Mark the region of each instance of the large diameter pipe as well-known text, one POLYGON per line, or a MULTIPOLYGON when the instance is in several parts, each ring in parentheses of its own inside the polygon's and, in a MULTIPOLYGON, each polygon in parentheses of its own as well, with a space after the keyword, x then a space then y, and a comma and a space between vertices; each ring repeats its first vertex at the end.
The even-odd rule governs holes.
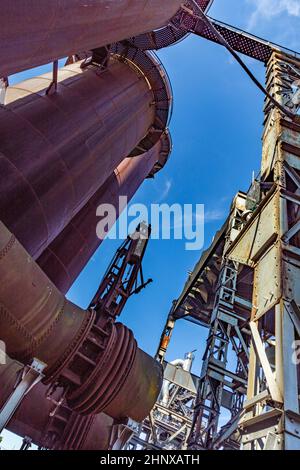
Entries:
MULTIPOLYGON (((144 411, 141 416, 141 403, 150 398, 137 393, 133 404, 128 399, 132 395, 130 389, 134 382, 142 383, 138 375, 144 370, 144 379, 149 387, 147 375, 151 374, 152 363, 153 359, 139 349, 139 359, 130 373, 125 385, 111 404, 105 411, 97 415, 81 416, 63 404, 57 409, 60 393, 57 389, 51 399, 47 398, 48 387, 41 383, 37 384, 23 399, 17 410, 7 425, 7 429, 22 437, 29 436, 36 445, 53 449, 70 450, 104 450, 108 449, 114 418, 121 419, 118 410, 123 409, 124 418, 132 413, 141 420, 144 416, 144 411), (127 409, 123 404, 127 400, 127 409), (134 413, 134 409, 139 410, 134 413)), ((0 365, 0 386, 1 390, 0 401, 0 410, 13 389, 22 368, 21 364, 7 356, 7 365, 0 365)), ((156 400, 156 391, 152 390, 151 400, 156 400)), ((153 406, 152 401, 145 406, 153 406)))
POLYGON ((183 0, 128 0, 17 0, 4 2, 1 3, 0 52, 0 76, 5 77, 14 73, 83 51, 92 49, 125 39, 166 25, 171 17, 176 13, 183 0))
MULTIPOLYGON (((124 208, 123 203, 119 198, 125 196, 130 200, 144 180, 152 171, 157 164, 163 166, 170 153, 171 145, 169 134, 166 132, 155 146, 145 154, 132 158, 125 158, 103 185, 51 244, 47 248, 36 261, 61 292, 66 293, 104 239, 97 237, 96 228, 100 219, 96 214, 97 208, 102 204, 110 204, 115 207, 117 219, 124 208)), ((108 229, 113 225, 114 220, 109 220, 108 229)))
POLYGON ((51 367, 63 356, 76 337, 88 327, 92 314, 83 310, 66 300, 63 296, 29 255, 11 232, 0 221, 0 330, 1 340, 5 343, 7 353, 13 358, 26 364, 33 356, 37 357, 51 367))
POLYGON ((139 142, 144 138, 155 119, 154 96, 147 79, 132 66, 112 58, 109 67, 100 73, 97 68, 92 67, 82 70, 79 62, 60 69, 57 93, 46 96, 45 91, 53 79, 50 73, 8 88, 6 95, 6 106, 0 108, 0 171, 1 177, 0 200, 0 217, 35 259, 46 248, 107 179, 122 160, 127 157, 139 142))
POLYGON ((115 324, 101 317, 95 323, 95 315, 93 311, 80 309, 64 297, 6 227, 0 221, 0 324, 1 340, 5 342, 7 354, 26 365, 35 356, 46 364, 44 383, 57 383, 67 390, 66 399, 69 406, 80 414, 98 414, 107 409, 111 416, 117 419, 128 417, 138 421, 143 419, 153 406, 161 388, 162 372, 159 364, 137 348, 132 332, 119 322, 115 324))

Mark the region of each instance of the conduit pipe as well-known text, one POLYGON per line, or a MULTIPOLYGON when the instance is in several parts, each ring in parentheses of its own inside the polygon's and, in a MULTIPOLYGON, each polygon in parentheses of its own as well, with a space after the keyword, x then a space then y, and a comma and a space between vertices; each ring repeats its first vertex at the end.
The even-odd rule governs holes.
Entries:
POLYGON ((162 378, 161 366, 149 356, 139 349, 131 331, 122 324, 109 321, 105 317, 95 318, 95 312, 79 308, 64 297, 30 256, 10 231, 0 221, 0 322, 1 340, 5 342, 8 355, 24 364, 29 363, 34 356, 46 363, 44 384, 56 384, 64 388, 68 405, 74 410, 82 414, 97 414, 103 411, 117 419, 129 417, 139 422, 146 416, 154 404, 160 390, 162 378))

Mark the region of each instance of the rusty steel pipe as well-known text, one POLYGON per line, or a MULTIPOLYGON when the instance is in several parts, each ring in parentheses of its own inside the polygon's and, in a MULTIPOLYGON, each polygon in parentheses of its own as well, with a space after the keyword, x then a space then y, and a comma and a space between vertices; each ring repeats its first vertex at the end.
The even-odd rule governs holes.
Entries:
POLYGON ((131 331, 120 323, 113 323, 109 317, 101 316, 96 320, 95 312, 79 308, 66 299, 51 282, 45 274, 1 221, 0 226, 0 277, 2 281, 0 285, 0 322, 1 340, 5 342, 7 353, 14 359, 26 365, 34 356, 46 363, 44 384, 57 384, 65 390, 67 402, 71 409, 83 414, 98 414, 107 409, 110 415, 118 419, 129 417, 138 421, 143 419, 154 404, 160 390, 162 379, 162 372, 159 364, 137 348, 136 342, 131 331))
MULTIPOLYGON (((142 383, 140 375, 144 371, 143 380, 147 380, 147 386, 152 385, 147 378, 153 367, 153 359, 138 349, 138 360, 126 381, 126 385, 120 390, 119 394, 105 411, 95 415, 83 416, 70 409, 66 404, 62 404, 60 408, 56 409, 60 395, 60 391, 56 390, 51 399, 47 398, 48 392, 48 387, 41 383, 37 384, 24 398, 19 407, 8 424, 7 429, 22 437, 27 436, 31 438, 36 445, 52 449, 65 450, 107 450, 114 419, 118 420, 133 414, 141 421, 153 406, 153 400, 156 400, 156 390, 152 390, 146 397, 140 394, 145 391, 134 388, 137 393, 133 398, 131 390, 135 383, 142 383), (148 400, 150 396, 152 401, 144 404, 144 399, 148 400), (117 412, 123 409, 123 414, 117 412)), ((0 396, 0 410, 12 391, 18 375, 22 369, 22 364, 7 357, 7 365, 0 365, 0 387, 3 392, 0 396)))
POLYGON ((84 311, 67 300, 63 296, 29 255, 11 232, 0 221, 0 335, 6 346, 7 352, 11 357, 27 364, 34 355, 51 367, 63 356, 76 338, 80 339, 85 333, 93 319, 93 313, 84 311))
POLYGON ((155 99, 148 80, 138 69, 116 59, 111 59, 109 67, 100 73, 98 69, 91 66, 82 70, 79 63, 70 65, 60 70, 57 93, 45 96, 45 90, 51 82, 51 73, 32 79, 7 89, 6 106, 0 108, 0 170, 1 178, 0 201, 0 217, 35 259, 46 248, 105 181, 118 165, 148 133, 155 121, 155 99))
MULTIPOLYGON (((169 156, 172 144, 167 130, 155 146, 145 154, 132 158, 125 158, 103 185, 66 227, 46 249, 36 261, 61 292, 66 293, 103 240, 97 237, 96 228, 99 219, 96 215, 96 208, 102 204, 111 204, 115 207, 117 218, 124 207, 119 206, 119 196, 127 196, 128 202, 148 175, 152 176, 164 166, 169 156)), ((113 223, 112 220, 109 229, 113 223)))
POLYGON ((17 72, 31 68, 83 51, 102 46, 148 31, 165 26, 180 7, 183 0, 120 0, 60 0, 16 0, 1 3, 0 36, 0 77, 5 77, 17 72))

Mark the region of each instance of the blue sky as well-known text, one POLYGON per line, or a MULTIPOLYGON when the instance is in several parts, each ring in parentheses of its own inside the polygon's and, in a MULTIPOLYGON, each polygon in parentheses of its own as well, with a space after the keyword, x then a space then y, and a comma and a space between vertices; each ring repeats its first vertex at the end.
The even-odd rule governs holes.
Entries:
MULTIPOLYGON (((231 201, 237 191, 248 189, 253 171, 258 172, 260 168, 263 96, 223 48, 200 38, 191 35, 179 44, 159 52, 159 56, 167 70, 171 80, 174 94, 174 110, 170 127, 174 146, 173 152, 165 169, 154 180, 146 180, 131 203, 146 203, 155 202, 205 204, 205 246, 209 245, 215 232, 223 224, 231 201)), ((201 252, 185 250, 184 241, 174 240, 150 240, 144 262, 144 275, 154 278, 154 282, 137 296, 130 299, 120 319, 133 330, 140 346, 150 354, 154 354, 172 301, 179 296, 187 275, 199 258, 201 252)), ((272 41, 300 50, 300 39, 296 39, 299 26, 300 1, 254 0, 216 0, 210 12, 211 16, 246 30, 251 27, 251 32, 272 41)), ((106 240, 72 287, 68 295, 76 303, 86 307, 95 290, 105 269, 120 242, 106 240)), ((167 356, 170 360, 182 356, 186 351, 197 349, 193 371, 199 372, 207 331, 185 321, 179 321, 176 326, 167 356)), ((251 59, 245 58, 247 63, 260 79, 264 82, 264 66, 251 59)))
MULTIPOLYGON (((136 194, 132 202, 148 204, 152 202, 205 204, 206 217, 205 230, 205 247, 209 245, 213 236, 225 219, 231 200, 238 190, 247 190, 250 184, 252 172, 257 173, 260 168, 263 96, 223 48, 198 37, 190 36, 179 44, 159 52, 159 56, 167 70, 171 80, 174 94, 174 110, 170 128, 174 146, 172 155, 165 169, 154 180, 147 180, 136 194)), ((157 347, 160 335, 173 299, 178 297, 187 278, 187 272, 193 268, 201 253, 196 251, 185 251, 184 241, 174 240, 150 240, 144 262, 144 277, 152 277, 154 282, 138 295, 130 299, 120 319, 133 330, 141 348, 153 355, 157 347)), ((299 22, 300 18, 300 0, 216 0, 209 14, 218 19, 300 52, 299 22)), ((68 293, 70 300, 86 308, 120 242, 106 239, 68 293)), ((189 350, 197 349, 193 371, 199 373, 207 333, 204 329, 181 320, 176 326, 167 357, 170 360, 180 357, 189 350)), ((264 80, 264 66, 246 57, 247 63, 263 83, 264 80)), ((22 73, 12 81, 22 79, 44 72, 47 67, 43 67, 39 70, 22 73)))

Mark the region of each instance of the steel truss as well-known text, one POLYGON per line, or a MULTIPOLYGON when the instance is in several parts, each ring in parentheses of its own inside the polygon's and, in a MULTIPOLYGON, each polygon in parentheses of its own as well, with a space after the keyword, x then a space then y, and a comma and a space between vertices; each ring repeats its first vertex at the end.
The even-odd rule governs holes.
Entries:
MULTIPOLYGON (((261 182, 271 184, 271 188, 262 197, 259 206, 227 254, 231 260, 236 260, 254 269, 253 302, 250 322, 251 336, 247 397, 244 405, 245 413, 240 422, 243 449, 300 449, 299 380, 299 359, 296 354, 296 348, 300 333, 300 317, 299 313, 300 297, 300 198, 300 120, 298 116, 292 121, 286 118, 266 99, 265 110, 265 125, 263 137, 263 154, 261 170, 261 182)), ((274 52, 267 66, 267 88, 282 105, 288 107, 295 113, 300 109, 300 61, 283 54, 274 52)))
MULTIPOLYGON (((247 382, 248 339, 242 330, 245 320, 235 313, 234 305, 237 286, 238 264, 225 259, 222 267, 216 295, 216 301, 214 309, 205 352, 203 359, 203 364, 194 415, 193 430, 189 443, 191 447, 214 448, 214 441, 217 436, 219 420, 222 408, 229 409, 232 421, 242 409, 245 386, 247 382), (234 365, 229 368, 228 357, 230 345, 237 356, 237 361, 233 361, 234 365)), ((236 446, 233 442, 229 445, 236 446)))
POLYGON ((253 182, 247 196, 239 192, 233 203, 230 214, 224 226, 216 236, 211 248, 203 253, 177 302, 173 304, 158 349, 158 358, 163 359, 176 321, 182 318, 210 328, 199 383, 188 447, 194 449, 300 449, 300 425, 299 402, 300 380, 300 158, 300 117, 296 115, 300 108, 300 59, 274 50, 267 64, 267 90, 283 106, 295 113, 294 120, 285 116, 266 98, 261 171, 259 179, 253 182), (229 421, 222 427, 220 418, 225 419, 226 413, 229 421))

